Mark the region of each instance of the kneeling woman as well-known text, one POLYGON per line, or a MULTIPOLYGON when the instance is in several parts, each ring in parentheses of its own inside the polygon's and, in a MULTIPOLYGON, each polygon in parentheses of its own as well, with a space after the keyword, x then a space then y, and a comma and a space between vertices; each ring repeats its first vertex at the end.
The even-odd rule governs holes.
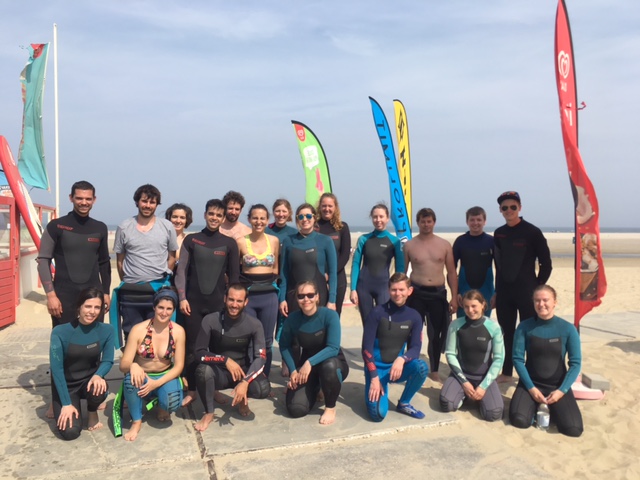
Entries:
POLYGON ((320 419, 320 424, 330 424, 334 422, 336 414, 336 404, 342 384, 350 371, 340 346, 341 336, 340 318, 336 312, 325 307, 319 307, 319 296, 316 284, 310 281, 299 284, 295 290, 297 302, 300 310, 289 314, 284 323, 280 341, 281 354, 291 373, 286 396, 286 404, 289 414, 295 418, 302 417, 308 414, 315 404, 320 389, 324 395, 325 409, 320 419), (295 358, 293 344, 301 346, 300 358, 295 358))
POLYGON ((53 409, 59 433, 66 440, 73 440, 79 437, 82 427, 82 418, 80 414, 80 399, 87 399, 88 421, 88 430, 93 431, 103 426, 98 417, 97 409, 107 396, 107 386, 104 376, 108 374, 113 364, 114 356, 114 334, 112 326, 96 321, 103 311, 104 295, 100 289, 92 287, 80 291, 77 302, 77 318, 69 323, 56 326, 51 333, 50 350, 50 359, 52 382, 53 409))
POLYGON ((556 303, 556 291, 548 285, 541 285, 534 290, 533 297, 536 316, 520 323, 515 333, 513 355, 513 362, 520 379, 511 401, 509 415, 511 424, 519 428, 527 428, 532 424, 539 404, 544 403, 548 405, 551 420, 556 423, 559 432, 567 436, 578 437, 583 433, 583 423, 581 414, 571 388, 578 376, 581 368, 581 352, 580 339, 576 329, 572 324, 554 315, 556 303), (566 368, 565 356, 568 356, 569 369, 566 368))
POLYGON ((183 369, 185 354, 185 333, 183 328, 170 320, 178 302, 177 294, 169 288, 159 290, 154 296, 154 316, 151 320, 135 325, 130 332, 119 369, 124 373, 124 395, 133 423, 131 429, 125 435, 125 440, 132 441, 136 439, 142 423, 143 399, 157 397, 159 405, 158 420, 165 421, 170 418, 170 412, 177 410, 181 404, 183 393, 179 376, 183 369))
POLYGON ((466 316, 457 318, 449 327, 445 353, 451 372, 441 389, 440 402, 442 410, 446 412, 455 411, 462 405, 465 397, 479 402, 480 413, 483 419, 490 422, 502 419, 504 408, 504 401, 495 380, 500 373, 504 360, 505 352, 503 336, 499 324, 484 316, 487 306, 487 302, 478 290, 470 290, 463 297, 462 302, 466 316))

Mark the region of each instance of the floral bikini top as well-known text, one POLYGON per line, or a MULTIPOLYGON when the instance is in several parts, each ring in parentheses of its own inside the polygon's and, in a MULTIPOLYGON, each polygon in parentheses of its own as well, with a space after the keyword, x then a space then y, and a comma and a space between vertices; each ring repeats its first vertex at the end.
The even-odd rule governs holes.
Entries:
POLYGON ((269 240, 265 233, 265 237, 267 244, 267 248, 265 252, 259 255, 254 253, 251 246, 251 241, 248 234, 245 238, 248 253, 244 255, 242 259, 243 263, 246 268, 259 267, 263 266, 266 267, 273 267, 276 261, 275 257, 271 251, 271 246, 269 240))
MULTIPOLYGON (((148 325, 146 334, 142 342, 138 348, 137 353, 140 357, 152 359, 156 358, 153 346, 152 336, 153 320, 152 318, 148 325)), ((165 354, 162 358, 166 360, 173 360, 175 353, 175 342, 172 333, 172 322, 169 322, 169 340, 165 354)))

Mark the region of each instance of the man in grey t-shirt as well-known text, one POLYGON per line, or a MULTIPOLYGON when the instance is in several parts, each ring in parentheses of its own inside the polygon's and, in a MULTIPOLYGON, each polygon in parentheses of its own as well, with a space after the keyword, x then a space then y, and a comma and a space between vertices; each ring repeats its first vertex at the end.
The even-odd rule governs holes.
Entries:
POLYGON ((153 316, 153 308, 152 301, 147 305, 135 307, 124 305, 128 301, 144 302, 137 301, 145 297, 150 298, 155 290, 169 283, 170 276, 176 261, 177 240, 174 227, 170 222, 155 215, 156 208, 161 202, 161 193, 155 186, 147 184, 137 188, 133 198, 138 209, 138 214, 123 221, 119 226, 116 232, 114 248, 117 258, 117 268, 120 278, 123 282, 119 288, 120 311, 123 317, 122 328, 126 336, 133 326, 153 316))

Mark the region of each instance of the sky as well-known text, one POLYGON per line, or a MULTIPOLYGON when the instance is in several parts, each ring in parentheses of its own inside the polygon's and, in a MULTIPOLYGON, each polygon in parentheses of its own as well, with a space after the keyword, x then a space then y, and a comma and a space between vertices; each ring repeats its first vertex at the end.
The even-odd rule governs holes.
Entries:
MULTIPOLYGON (((464 227, 465 210, 477 204, 486 208, 490 228, 503 224, 496 199, 502 191, 516 190, 521 194, 524 218, 544 228, 573 226, 574 212, 561 133, 554 67, 555 0, 360 1, 210 1, 28 1, 4 3, 0 37, 0 129, 17 157, 22 118, 19 75, 28 57, 25 45, 53 41, 52 24, 58 25, 60 201, 62 214, 70 210, 68 196, 71 183, 86 179, 95 185, 98 198, 91 215, 113 226, 137 212, 132 197, 137 186, 151 182, 163 192, 159 214, 176 201, 191 205, 198 225, 206 202, 232 189, 243 193, 248 203, 272 204, 277 197, 287 197, 295 207, 304 201, 304 174, 291 119, 303 122, 318 135, 328 159, 334 193, 338 196, 343 219, 353 225, 367 225, 370 208, 379 201, 389 202, 387 173, 368 98, 372 96, 380 103, 393 127, 393 99, 400 99, 406 107, 410 139, 414 212, 425 206, 436 210, 439 226, 464 227)), ((635 0, 566 0, 573 36, 579 99, 588 105, 579 116, 580 152, 599 199, 601 227, 640 228, 640 214, 627 212, 640 175, 636 141, 640 97, 640 3, 635 0)), ((52 192, 31 191, 34 202, 55 206, 53 48, 49 58, 44 112, 45 148, 52 192)))

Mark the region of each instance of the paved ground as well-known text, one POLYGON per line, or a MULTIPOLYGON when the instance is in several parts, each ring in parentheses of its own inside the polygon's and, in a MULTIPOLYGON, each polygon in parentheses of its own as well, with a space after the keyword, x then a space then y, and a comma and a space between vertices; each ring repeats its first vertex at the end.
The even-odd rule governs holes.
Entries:
MULTIPOLYGON (((367 419, 363 401, 363 364, 359 352, 362 328, 355 326, 343 328, 343 341, 351 369, 342 391, 336 424, 330 426, 318 425, 320 408, 304 419, 291 419, 286 416, 284 405, 284 383, 276 367, 272 373, 275 398, 249 403, 254 414, 245 420, 227 405, 216 411, 219 418, 202 434, 193 430, 193 421, 202 415, 200 403, 178 413, 168 425, 155 420, 153 413, 147 414, 138 440, 132 444, 113 437, 111 426, 95 432, 84 431, 78 440, 66 443, 55 436, 53 422, 43 417, 50 397, 50 379, 48 373, 48 322, 20 321, 0 331, 0 407, 6 414, 0 434, 0 478, 76 479, 107 475, 109 479, 169 477, 185 479, 304 478, 342 479, 415 478, 543 478, 547 475, 513 452, 488 454, 482 447, 482 439, 471 439, 453 427, 456 417, 437 411, 438 389, 428 381, 413 403, 428 415, 423 421, 417 421, 392 411, 384 422, 376 424, 367 419)), ((640 336, 640 311, 626 314, 591 315, 584 321, 582 331, 583 341, 600 341, 604 338, 625 348, 638 348, 638 342, 627 341, 640 336)), ((111 391, 115 391, 122 377, 115 366, 108 378, 111 391)), ((19 309, 19 316, 35 310, 27 299, 19 309)), ((399 397, 400 387, 392 386, 390 397, 393 403, 399 397)), ((113 395, 109 396, 107 414, 109 418, 113 395)))

